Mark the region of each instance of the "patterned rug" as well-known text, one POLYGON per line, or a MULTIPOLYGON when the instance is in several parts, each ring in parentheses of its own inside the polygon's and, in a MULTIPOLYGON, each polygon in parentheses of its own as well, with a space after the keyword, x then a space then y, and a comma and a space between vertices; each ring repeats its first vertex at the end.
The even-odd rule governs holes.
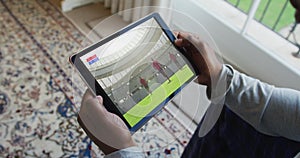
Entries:
MULTIPOLYGON (((75 100, 83 94, 85 87, 81 84, 76 83, 83 83, 76 74, 74 76, 74 70, 68 62, 68 57, 78 50, 90 44, 84 35, 56 8, 48 0, 0 0, 0 73, 0 157, 101 157, 103 155, 84 133, 76 121, 76 117, 80 100, 75 100)), ((163 110, 158 114, 133 137, 140 147, 144 149, 146 155, 150 157, 179 157, 183 150, 191 135, 167 110, 163 110)))

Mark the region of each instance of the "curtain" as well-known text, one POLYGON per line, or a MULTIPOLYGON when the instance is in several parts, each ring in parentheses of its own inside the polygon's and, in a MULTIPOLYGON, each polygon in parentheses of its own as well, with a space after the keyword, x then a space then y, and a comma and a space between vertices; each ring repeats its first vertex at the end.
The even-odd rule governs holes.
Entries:
POLYGON ((168 8, 170 5, 170 0, 103 0, 104 2, 104 6, 111 9, 111 13, 114 14, 118 14, 122 17, 124 21, 129 22, 137 20, 141 18, 154 11, 159 11, 159 7, 161 7, 168 8), (150 7, 148 6, 159 6, 157 7, 150 7), (136 8, 132 10, 131 9, 131 8, 136 8))

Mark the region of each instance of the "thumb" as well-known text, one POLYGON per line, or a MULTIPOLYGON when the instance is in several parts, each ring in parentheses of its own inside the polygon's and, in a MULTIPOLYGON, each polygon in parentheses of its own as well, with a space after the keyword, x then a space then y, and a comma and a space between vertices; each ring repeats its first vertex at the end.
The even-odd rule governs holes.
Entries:
POLYGON ((100 96, 96 96, 97 99, 100 104, 103 104, 103 98, 100 96))

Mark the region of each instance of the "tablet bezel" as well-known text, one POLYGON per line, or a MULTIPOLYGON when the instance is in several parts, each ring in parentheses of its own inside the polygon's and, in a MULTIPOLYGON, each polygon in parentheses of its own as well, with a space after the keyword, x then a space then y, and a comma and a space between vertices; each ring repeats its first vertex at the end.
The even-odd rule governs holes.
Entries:
MULTIPOLYGON (((151 119, 154 114, 155 114, 175 96, 185 85, 185 84, 180 87, 165 100, 142 119, 138 123, 132 127, 127 121, 110 98, 99 84, 97 81, 84 64, 80 59, 80 57, 90 52, 112 40, 118 37, 132 29, 152 18, 154 18, 173 45, 183 56, 185 56, 183 48, 179 48, 174 45, 174 42, 176 38, 172 32, 168 27, 159 14, 160 13, 153 13, 135 22, 120 30, 98 42, 86 48, 71 56, 70 56, 69 60, 75 67, 84 81, 95 96, 101 95, 103 99, 103 104, 108 111, 113 113, 119 116, 125 123, 131 132, 133 133, 135 132, 151 119)), ((193 69, 193 71, 195 77, 198 73, 194 71, 196 70, 194 65, 193 65, 185 59, 184 59, 187 64, 193 69)), ((193 77, 186 82, 189 82, 195 78, 193 77)))

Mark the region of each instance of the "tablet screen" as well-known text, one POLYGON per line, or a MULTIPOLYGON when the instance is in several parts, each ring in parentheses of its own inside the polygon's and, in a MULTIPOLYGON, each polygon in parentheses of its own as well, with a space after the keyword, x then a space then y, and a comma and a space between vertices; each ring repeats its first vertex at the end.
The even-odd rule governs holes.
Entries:
POLYGON ((192 80, 195 76, 192 68, 182 54, 176 49, 168 36, 159 23, 155 18, 151 18, 132 28, 103 44, 80 56, 80 60, 86 68, 92 75, 105 92, 127 122, 131 128, 136 127, 142 122, 150 118, 159 110, 188 82, 192 80))

